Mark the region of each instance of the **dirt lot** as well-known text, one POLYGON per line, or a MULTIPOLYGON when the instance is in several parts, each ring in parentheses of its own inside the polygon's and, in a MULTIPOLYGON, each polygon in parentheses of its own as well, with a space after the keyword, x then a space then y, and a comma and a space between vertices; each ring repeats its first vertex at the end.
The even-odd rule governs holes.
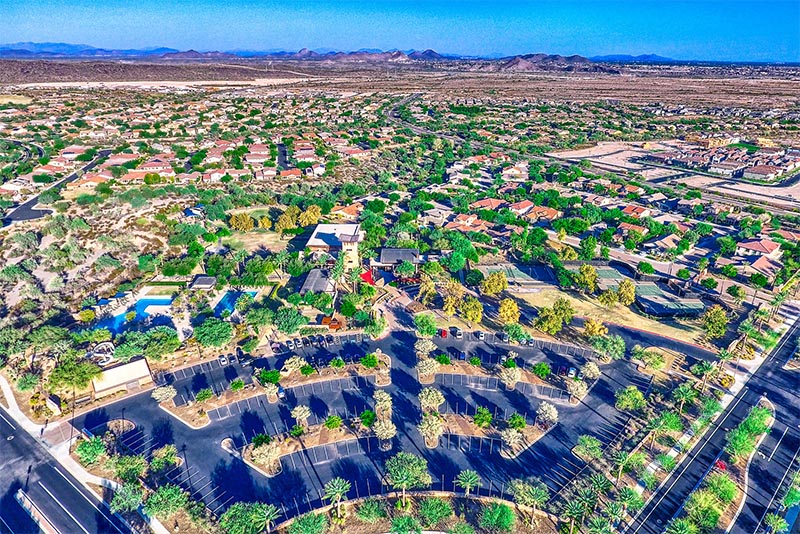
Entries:
POLYGON ((666 320, 656 321, 640 315, 626 307, 618 306, 609 309, 599 304, 596 299, 585 297, 577 297, 567 293, 555 290, 546 290, 536 293, 521 294, 519 298, 536 307, 547 306, 552 306, 556 299, 563 297, 570 301, 578 316, 584 316, 608 322, 644 330, 665 336, 692 342, 696 342, 703 336, 699 324, 687 323, 666 320))

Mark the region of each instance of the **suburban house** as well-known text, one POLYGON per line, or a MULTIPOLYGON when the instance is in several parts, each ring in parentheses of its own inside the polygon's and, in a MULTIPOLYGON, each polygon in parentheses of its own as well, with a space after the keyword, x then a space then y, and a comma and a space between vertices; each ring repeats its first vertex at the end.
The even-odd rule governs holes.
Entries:
POLYGON ((772 180, 778 177, 782 173, 782 169, 778 167, 770 165, 757 165, 745 170, 743 174, 744 178, 759 180, 772 180))
POLYGON ((416 267, 421 263, 420 253, 418 249, 404 248, 381 248, 379 259, 371 261, 371 266, 384 269, 394 269, 405 261, 409 262, 416 267))
POLYGON ((329 270, 316 268, 309 271, 303 284, 299 292, 300 296, 310 292, 315 294, 324 293, 334 294, 335 290, 334 282, 330 277, 329 270))
POLYGON ((335 252, 342 252, 345 256, 344 264, 347 271, 359 267, 360 263, 358 249, 358 244, 364 239, 364 232, 361 231, 360 224, 318 224, 305 246, 312 252, 323 252, 331 254, 335 252))
POLYGON ((781 254, 780 244, 769 239, 755 239, 738 243, 736 247, 736 254, 742 256, 764 255, 773 259, 779 259, 781 254))

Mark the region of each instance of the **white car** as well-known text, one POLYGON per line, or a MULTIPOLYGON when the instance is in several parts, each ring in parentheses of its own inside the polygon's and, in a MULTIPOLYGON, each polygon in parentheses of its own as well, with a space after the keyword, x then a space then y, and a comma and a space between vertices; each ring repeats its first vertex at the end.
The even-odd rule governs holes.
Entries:
POLYGON ((475 336, 480 340, 485 340, 485 333, 482 331, 477 331, 476 333, 475 331, 475 336))
POLYGON ((457 339, 462 339, 463 337, 463 332, 460 328, 456 328, 455 331, 454 337, 457 339))
POLYGON ((568 377, 571 378, 576 378, 577 374, 577 369, 573 367, 570 367, 568 371, 568 377))

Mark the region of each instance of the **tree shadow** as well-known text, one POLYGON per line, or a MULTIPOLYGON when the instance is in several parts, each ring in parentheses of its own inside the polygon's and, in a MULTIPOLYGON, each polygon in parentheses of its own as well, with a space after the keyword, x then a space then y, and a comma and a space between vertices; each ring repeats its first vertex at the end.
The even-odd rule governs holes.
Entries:
POLYGON ((159 448, 165 445, 173 443, 174 439, 174 433, 171 419, 165 418, 161 418, 154 423, 151 433, 152 447, 154 448, 159 448))

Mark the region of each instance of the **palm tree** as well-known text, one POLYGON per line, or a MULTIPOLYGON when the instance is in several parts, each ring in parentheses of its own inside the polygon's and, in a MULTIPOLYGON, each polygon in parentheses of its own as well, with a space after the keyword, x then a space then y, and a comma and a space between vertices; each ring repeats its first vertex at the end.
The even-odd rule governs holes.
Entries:
MULTIPOLYGON (((756 332, 755 328, 754 328, 750 319, 747 319, 740 324, 738 330, 743 336, 741 346, 741 350, 746 350, 748 343, 749 338, 753 336, 756 332)), ((737 358, 737 367, 739 362, 737 358)))
POLYGON ((463 470, 458 475, 456 479, 456 484, 465 490, 465 496, 469 497, 470 492, 474 489, 480 487, 481 483, 481 479, 478 473, 473 470, 463 470))
POLYGON ((561 513, 562 517, 567 519, 570 523, 569 533, 571 534, 574 529, 574 525, 576 521, 581 522, 583 517, 585 514, 585 509, 583 504, 576 500, 569 500, 565 505, 561 513))
POLYGON ((764 524, 769 528, 771 533, 777 534, 781 534, 787 531, 789 527, 788 523, 784 518, 777 514, 773 513, 768 513, 764 518, 764 524))
POLYGON ((734 359, 734 355, 729 351, 725 349, 721 349, 717 355, 718 360, 717 362, 719 371, 723 370, 725 363, 734 359))
POLYGON ((623 515, 628 508, 633 504, 639 500, 638 494, 631 488, 627 486, 620 489, 617 496, 618 502, 622 505, 623 511, 623 515))
POLYGON ((613 530, 609 522, 606 518, 599 516, 593 516, 588 520, 587 525, 587 530, 589 534, 611 534, 613 530))
POLYGON ((770 303, 772 309, 770 315, 770 320, 777 314, 787 298, 787 294, 784 290, 775 295, 770 303))
POLYGON ((280 515, 279 511, 273 504, 265 504, 267 505, 260 506, 253 510, 253 523, 258 532, 265 530, 269 534, 271 531, 271 527, 275 520, 277 520, 280 515))
POLYGON ((350 490, 351 486, 350 482, 340 477, 336 477, 327 482, 324 486, 324 491, 325 493, 324 498, 331 501, 331 503, 335 504, 337 517, 341 517, 341 502, 350 490))
POLYGON ((770 314, 768 310, 761 308, 754 312, 754 317, 758 322, 758 332, 761 334, 764 323, 770 318, 770 314))
POLYGON ((673 400, 679 402, 678 411, 679 415, 682 414, 685 402, 694 400, 697 396, 697 391, 691 384, 685 383, 677 387, 672 393, 673 400))
POLYGON ((696 525, 690 521, 686 519, 673 519, 668 525, 666 529, 665 534, 698 534, 698 529, 696 525))
POLYGON ((704 393, 705 388, 707 384, 708 378, 713 374, 716 369, 714 365, 709 362, 704 360, 692 366, 692 373, 701 377, 702 377, 701 390, 700 389, 701 394, 704 393))
POLYGON ((611 502, 605 507, 604 511, 609 520, 615 528, 622 519, 624 515, 624 508, 622 504, 618 502, 611 502))
POLYGON ((598 495, 602 495, 606 493, 611 489, 612 485, 610 481, 603 474, 599 473, 594 473, 589 478, 589 485, 592 490, 598 495))
POLYGON ((647 429, 650 433, 651 440, 650 445, 650 450, 652 450, 656 439, 667 431, 668 427, 667 422, 664 418, 660 417, 651 420, 648 424, 647 429))
POLYGON ((612 460, 617 467, 618 468, 616 476, 616 480, 615 485, 619 484, 622 474, 624 468, 630 460, 630 454, 624 451, 620 450, 613 453, 612 460))
POLYGON ((596 493, 590 488, 582 488, 578 490, 577 498, 578 502, 580 502, 584 508, 585 513, 593 512, 597 505, 598 497, 596 493))

